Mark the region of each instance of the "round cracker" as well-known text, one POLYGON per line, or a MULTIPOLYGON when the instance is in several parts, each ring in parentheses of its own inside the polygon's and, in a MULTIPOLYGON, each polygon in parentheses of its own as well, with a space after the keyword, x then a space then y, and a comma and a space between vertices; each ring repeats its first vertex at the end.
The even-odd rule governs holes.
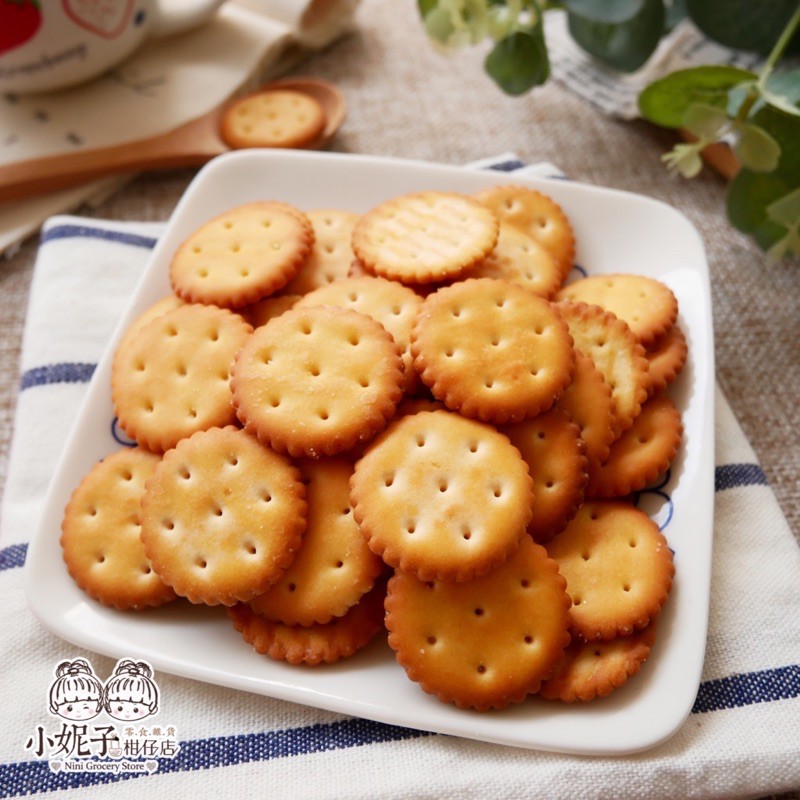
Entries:
POLYGON ((602 463, 609 456, 611 443, 615 440, 616 421, 615 408, 611 390, 600 371, 596 369, 591 358, 580 351, 576 350, 575 368, 571 382, 555 405, 564 410, 578 427, 585 445, 585 451, 590 467, 602 463))
POLYGON ((546 699, 570 703, 576 701, 587 702, 607 695, 627 682, 629 678, 635 675, 649 656, 656 637, 656 622, 651 622, 644 630, 624 637, 618 637, 606 642, 585 642, 577 638, 571 642, 552 676, 542 683, 539 694, 546 699))
POLYGON ((496 423, 516 422, 549 409, 570 381, 574 363, 572 339, 559 314, 548 301, 506 281, 481 278, 471 279, 442 288, 425 299, 412 332, 412 349, 416 369, 435 397, 466 416, 496 423))
POLYGON ((353 231, 352 245, 355 255, 371 273, 405 283, 420 284, 448 280, 463 274, 482 260, 494 249, 498 236, 498 221, 489 210, 466 196, 448 192, 427 191, 396 197, 381 204, 362 216, 353 231))
POLYGON ((645 355, 649 363, 648 376, 648 395, 652 396, 662 391, 675 380, 685 365, 688 355, 688 346, 685 335, 677 325, 673 325, 668 332, 647 348, 645 355))
POLYGON ((80 588, 98 602, 121 610, 132 609, 136 610, 161 605, 176 598, 176 593, 158 577, 146 555, 140 536, 140 502, 146 482, 160 460, 160 456, 139 448, 127 448, 108 456, 93 466, 74 491, 65 509, 62 525, 61 547, 68 571, 80 588))
POLYGON ((390 565, 411 573, 424 580, 466 581, 498 567, 517 547, 531 516, 531 481, 526 464, 508 438, 489 426, 446 411, 419 412, 397 420, 371 444, 358 462, 351 482, 351 498, 356 519, 371 549, 390 565))
POLYGON ((349 499, 349 483, 354 467, 352 461, 342 458, 329 458, 316 461, 305 460, 298 464, 307 487, 308 517, 302 544, 294 560, 282 577, 265 592, 250 601, 251 608, 266 619, 288 625, 302 625, 323 624, 346 613, 373 585, 382 568, 382 561, 370 551, 354 518, 349 499))
POLYGON ((547 542, 563 529, 577 511, 584 497, 584 488, 588 479, 588 461, 585 455, 585 446, 579 429, 561 409, 553 409, 530 420, 503 427, 502 431, 519 450, 529 469, 533 486, 533 515, 527 529, 533 540, 542 543, 547 542))
POLYGON ((551 300, 562 284, 562 275, 561 266, 553 255, 541 244, 525 232, 505 222, 500 222, 499 235, 495 248, 483 261, 470 271, 469 276, 475 278, 483 277, 506 280, 520 285, 534 294, 551 300))
POLYGON ((680 412, 666 395, 657 395, 645 403, 630 429, 624 432, 612 445, 608 459, 603 464, 591 466, 586 495, 595 498, 621 497, 644 488, 665 472, 676 456, 682 437, 683 429, 680 412))
POLYGON ((331 209, 308 211, 307 216, 314 230, 315 240, 310 255, 297 274, 284 289, 285 292, 304 295, 316 289, 348 276, 349 270, 354 258, 351 243, 352 232, 360 216, 353 212, 331 209))
POLYGON ((124 337, 114 355, 111 382, 112 402, 121 427, 127 435, 149 450, 163 452, 175 446, 177 442, 197 431, 231 424, 235 418, 231 404, 230 369, 234 357, 253 329, 238 315, 225 309, 197 304, 186 304, 160 315, 139 329, 137 335, 124 337))
POLYGON ((549 675, 568 642, 569 599, 564 590, 565 582, 543 548, 526 536, 513 556, 504 564, 489 574, 465 583, 422 581, 410 574, 398 571, 389 581, 385 623, 389 633, 388 642, 395 651, 397 660, 412 681, 418 682, 423 690, 459 707, 483 710, 520 702, 528 695, 537 691, 542 680, 549 675))
POLYGON ((600 307, 588 304, 560 301, 555 305, 568 326, 576 348, 591 358, 611 389, 614 402, 616 436, 631 426, 647 396, 647 379, 648 363, 644 355, 644 349, 625 322, 600 307))
POLYGON ((351 656, 368 644, 383 628, 385 581, 381 581, 345 614, 323 625, 291 626, 270 621, 259 615, 248 604, 239 604, 227 610, 228 615, 245 640, 259 653, 290 664, 314 666, 323 663, 332 663, 351 656))
POLYGON ((492 211, 500 221, 515 226, 545 247, 554 257, 560 266, 562 281, 566 278, 573 266, 575 255, 575 239, 572 227, 567 216, 562 209, 550 196, 526 187, 510 185, 492 187, 474 194, 473 197, 492 211))
POLYGON ((302 148, 311 146, 317 142, 327 123, 325 111, 318 100, 306 93, 288 89, 269 89, 255 92, 237 99, 230 103, 224 111, 220 123, 220 135, 229 146, 236 149, 258 147, 289 148, 302 148))
POLYGON ((166 453, 147 482, 142 502, 142 540, 147 554, 161 578, 179 594, 194 603, 230 605, 251 599, 277 581, 295 558, 306 523, 305 488, 298 471, 286 457, 270 450, 240 429, 230 426, 196 433, 166 453))
POLYGON ((557 535, 547 546, 548 553, 557 563, 567 582, 567 590, 572 600, 571 629, 584 640, 608 640, 643 629, 658 615, 670 592, 674 570, 672 555, 666 540, 656 524, 642 511, 626 503, 610 501, 592 501, 584 503, 566 529, 557 535))
POLYGON ((385 426, 402 396, 404 381, 403 365, 399 349, 390 335, 378 322, 361 313, 332 306, 316 306, 291 309, 255 331, 238 353, 232 372, 233 401, 238 417, 245 427, 266 444, 294 456, 334 455, 369 439, 385 426))
POLYGON ((307 217, 297 209, 280 202, 261 201, 238 206, 219 215, 195 230, 177 250, 170 264, 170 278, 174 291, 186 301, 235 308, 251 304, 282 289, 294 276, 310 254, 314 239, 313 227, 307 217))
POLYGON ((333 305, 354 310, 375 319, 389 332, 401 351, 406 379, 405 391, 410 393, 415 387, 417 378, 410 348, 411 332, 422 302, 421 298, 411 289, 397 282, 375 277, 344 279, 317 289, 304 297, 297 304, 298 308, 320 305, 333 305))
POLYGON ((627 323, 632 332, 645 347, 656 341, 674 324, 678 313, 678 302, 673 292, 661 281, 643 275, 629 274, 605 274, 585 277, 570 284, 558 292, 557 299, 575 302, 583 302, 602 307, 627 323))

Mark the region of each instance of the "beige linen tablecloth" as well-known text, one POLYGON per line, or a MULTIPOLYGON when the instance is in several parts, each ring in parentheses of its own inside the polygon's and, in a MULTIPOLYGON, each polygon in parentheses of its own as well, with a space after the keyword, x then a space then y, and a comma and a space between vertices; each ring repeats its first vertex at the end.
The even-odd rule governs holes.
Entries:
MULTIPOLYGON (((302 65, 302 73, 333 80, 342 90, 348 103, 348 117, 331 148, 341 152, 375 154, 462 164, 502 151, 512 151, 526 162, 551 161, 577 181, 642 193, 675 206, 696 225, 705 243, 711 272, 718 381, 750 441, 796 538, 800 541, 800 348, 800 265, 796 261, 768 267, 758 247, 730 227, 724 212, 724 181, 709 171, 690 182, 668 175, 659 158, 672 144, 672 134, 642 124, 612 122, 554 83, 516 100, 502 95, 482 72, 482 52, 467 52, 450 59, 432 51, 416 14, 416 3, 364 0, 358 15, 358 31, 302 65)), ((26 302, 37 242, 29 241, 7 263, 0 263, 0 491, 5 479, 19 377, 18 365, 26 302)), ((188 170, 140 177, 96 208, 81 211, 87 216, 120 220, 165 221, 195 172, 188 170)), ((800 792, 783 797, 800 798, 800 792)))

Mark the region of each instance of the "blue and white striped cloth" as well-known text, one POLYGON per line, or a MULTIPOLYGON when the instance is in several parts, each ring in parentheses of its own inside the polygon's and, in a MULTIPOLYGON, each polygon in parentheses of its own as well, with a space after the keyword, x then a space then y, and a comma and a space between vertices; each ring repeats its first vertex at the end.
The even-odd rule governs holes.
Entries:
MULTIPOLYGON (((47 484, 92 373, 162 228, 158 225, 116 223, 57 216, 45 225, 34 275, 22 354, 20 394, 0 526, 0 710, 0 797, 56 793, 60 796, 134 798, 150 793, 171 797, 257 795, 286 798, 501 798, 720 798, 749 797, 800 789, 800 550, 724 397, 717 391, 715 534, 711 613, 703 678, 693 710, 684 726, 662 746, 634 756, 609 758, 576 757, 510 748, 394 727, 159 674, 161 692, 182 744, 178 757, 162 761, 156 774, 115 776, 102 772, 54 772, 25 745, 39 724, 46 723, 45 695, 58 660, 88 657, 99 674, 111 674, 112 660, 82 651, 48 632, 29 611, 21 588, 27 544, 38 519, 47 484)), ((522 165, 506 158, 501 167, 510 170, 522 165)))

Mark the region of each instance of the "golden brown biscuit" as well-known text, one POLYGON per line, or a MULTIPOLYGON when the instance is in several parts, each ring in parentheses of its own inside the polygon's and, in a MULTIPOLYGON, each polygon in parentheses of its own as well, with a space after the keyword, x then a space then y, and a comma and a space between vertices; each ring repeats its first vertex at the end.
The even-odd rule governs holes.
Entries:
POLYGON ((235 418, 231 404, 230 369, 234 357, 252 331, 251 327, 238 315, 225 309, 197 304, 185 304, 154 319, 139 329, 137 335, 124 337, 114 356, 111 383, 112 402, 121 428, 140 445, 152 451, 162 452, 175 446, 179 440, 197 431, 232 423, 235 418))
POLYGON ((294 308, 255 331, 237 355, 232 372, 233 401, 238 417, 245 427, 263 442, 282 452, 313 457, 339 453, 369 439, 385 426, 402 396, 404 381, 403 365, 399 349, 389 333, 377 322, 364 314, 332 306, 294 308))
POLYGON ((419 412, 397 420, 369 446, 357 465, 351 481, 351 496, 355 517, 371 549, 389 565, 411 573, 424 580, 465 581, 498 567, 517 547, 531 516, 531 481, 526 463, 508 439, 491 427, 446 411, 419 412))
POLYGON ((590 471, 587 496, 595 498, 621 497, 645 487, 666 471, 678 452, 683 430, 680 413, 666 395, 657 395, 646 402, 630 428, 621 435, 612 445, 608 459, 602 464, 593 466, 590 471))
POLYGON ((501 430, 519 450, 529 469, 533 484, 533 515, 527 529, 533 540, 542 543, 547 542, 563 529, 577 511, 584 497, 584 490, 588 477, 588 461, 585 455, 585 446, 579 429, 561 409, 553 409, 548 412, 513 425, 504 426, 501 430))
POLYGON ((360 216, 353 212, 331 209, 308 211, 307 216, 313 227, 315 238, 314 245, 308 258, 296 275, 285 288, 285 292, 303 295, 347 276, 354 257, 351 245, 352 231, 360 216))
POLYGON ((554 257, 560 265, 562 281, 566 278, 573 266, 575 255, 575 239, 572 227, 567 216, 559 205, 550 196, 525 187, 512 185, 492 187, 474 194, 474 198, 493 211, 499 220, 516 227, 543 245, 554 257))
POLYGON ((585 640, 608 640, 643 629, 658 615, 670 592, 674 570, 671 552, 657 525, 640 510, 626 503, 607 501, 585 502, 569 525, 547 545, 548 554, 558 563, 560 572, 566 579, 568 592, 572 600, 571 625, 572 631, 585 640))
POLYGON ((609 694, 626 683, 628 679, 637 673, 649 656, 656 637, 656 622, 652 622, 643 630, 624 637, 618 637, 606 642, 601 641, 587 642, 577 638, 571 642, 553 675, 543 683, 539 693, 543 698, 570 703, 576 700, 586 702, 609 694))
POLYGON ((438 290, 424 301, 413 330, 411 348, 416 369, 435 397, 463 415, 500 424, 530 417, 550 408, 570 381, 574 363, 572 339, 558 312, 548 301, 532 294, 520 286, 503 281, 483 278, 466 280, 438 290))
POLYGON ((396 197, 374 208, 361 217, 353 230, 352 245, 355 255, 372 274, 412 284, 423 284, 451 279, 463 274, 483 259, 494 249, 498 236, 498 221, 490 211, 466 196, 453 193, 429 191, 396 197))
POLYGON ((296 467, 284 456, 272 451, 240 429, 230 426, 196 433, 165 454, 147 482, 142 502, 142 542, 157 574, 180 595, 195 603, 230 605, 251 599, 277 581, 295 558, 306 524, 305 488, 296 467))
POLYGON ((652 396, 662 391, 675 380, 682 370, 688 357, 688 346, 685 335, 677 325, 673 325, 668 332, 647 348, 645 355, 649 363, 648 378, 648 395, 652 396))
POLYGON ((220 134, 227 144, 235 149, 257 147, 296 148, 310 147, 317 143, 327 124, 326 114, 318 100, 306 93, 287 89, 272 89, 258 91, 236 99, 224 110, 220 124, 220 134))
POLYGON ((296 304, 298 308, 320 305, 333 305, 354 310, 375 319, 388 331, 401 351, 406 379, 405 392, 412 392, 418 383, 410 347, 411 331, 422 302, 421 298, 411 289, 397 282, 375 277, 363 277, 340 280, 309 293, 296 304))
POLYGON ((266 619, 288 625, 302 625, 323 624, 346 613, 373 585, 383 566, 381 560, 370 551, 354 519, 349 498, 349 483, 354 466, 352 461, 342 458, 327 458, 316 461, 304 459, 299 466, 307 488, 308 518, 302 544, 294 560, 282 577, 265 592, 249 601, 251 608, 266 619))
POLYGON ((226 610, 235 627, 257 652, 293 665, 306 665, 313 666, 323 663, 330 663, 349 657, 367 645, 383 628, 383 603, 386 591, 385 580, 379 580, 373 589, 343 615, 323 625, 293 626, 272 622, 259 615, 248 604, 238 604, 226 610))
POLYGON ((283 203, 264 201, 239 206, 217 216, 194 231, 175 253, 170 266, 170 278, 174 291, 186 301, 235 308, 251 304, 280 290, 293 278, 310 254, 314 239, 313 229, 309 220, 301 211, 283 203))
POLYGON ((601 372, 597 370, 591 358, 580 351, 576 349, 576 358, 572 381, 557 402, 555 406, 566 412, 578 427, 585 444, 589 467, 600 464, 607 459, 610 452, 610 446, 616 436, 616 419, 614 403, 610 386, 606 382, 601 372))
POLYGON ((559 291, 556 299, 588 303, 602 307, 627 323, 633 333, 645 347, 653 343, 673 325, 677 317, 678 303, 674 294, 663 282, 642 275, 630 274, 605 274, 585 277, 570 284, 559 291))
POLYGON ((576 348, 589 356, 610 387, 614 401, 615 419, 615 436, 631 426, 647 396, 647 373, 649 365, 644 355, 644 349, 625 322, 597 306, 561 300, 556 306, 568 326, 576 348))
POLYGON ((127 448, 108 456, 94 466, 73 493, 63 515, 61 544, 68 571, 80 588, 95 600, 118 609, 140 609, 164 604, 177 596, 157 575, 146 555, 140 536, 140 502, 146 481, 160 461, 160 456, 139 448, 127 448))
POLYGON ((493 251, 480 263, 470 271, 469 277, 477 278, 482 277, 505 280, 518 284, 535 294, 548 299, 554 296, 562 284, 562 269, 556 258, 542 245, 523 231, 505 222, 500 222, 498 242, 493 251))
POLYGON ((526 536, 513 556, 495 571, 471 581, 460 583, 421 581, 410 574, 399 571, 390 579, 386 601, 386 626, 389 631, 389 643, 410 679, 420 684, 423 690, 459 707, 485 710, 519 702, 536 691, 555 666, 570 638, 567 631, 569 599, 564 590, 564 580, 543 548, 526 536))

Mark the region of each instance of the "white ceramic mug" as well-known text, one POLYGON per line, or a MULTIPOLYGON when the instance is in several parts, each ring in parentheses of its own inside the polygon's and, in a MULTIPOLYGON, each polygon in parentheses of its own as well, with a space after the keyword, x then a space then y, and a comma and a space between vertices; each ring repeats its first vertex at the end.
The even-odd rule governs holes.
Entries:
POLYGON ((0 0, 0 92, 26 93, 51 90, 73 85, 97 76, 125 59, 149 36, 163 36, 183 31, 207 21, 224 0, 0 0))

